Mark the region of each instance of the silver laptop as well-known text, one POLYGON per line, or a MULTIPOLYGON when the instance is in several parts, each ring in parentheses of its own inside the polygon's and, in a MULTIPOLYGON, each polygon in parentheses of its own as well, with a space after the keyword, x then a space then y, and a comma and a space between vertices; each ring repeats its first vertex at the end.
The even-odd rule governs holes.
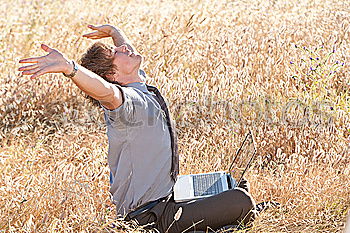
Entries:
POLYGON ((241 181, 245 172, 246 172, 254 158, 255 158, 256 152, 255 142, 251 131, 249 131, 237 152, 230 166, 229 171, 222 171, 206 173, 185 175, 179 176, 174 186, 174 201, 179 202, 190 200, 203 198, 211 196, 233 188, 237 187, 241 181))

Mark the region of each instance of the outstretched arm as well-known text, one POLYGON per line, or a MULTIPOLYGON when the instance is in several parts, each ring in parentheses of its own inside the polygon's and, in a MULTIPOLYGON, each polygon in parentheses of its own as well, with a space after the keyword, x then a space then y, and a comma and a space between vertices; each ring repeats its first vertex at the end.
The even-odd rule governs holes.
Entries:
POLYGON ((124 44, 128 46, 129 50, 133 51, 131 52, 136 52, 135 48, 134 48, 129 40, 121 30, 111 25, 106 24, 106 25, 97 26, 89 25, 87 26, 91 29, 96 31, 86 34, 82 36, 91 39, 99 39, 108 37, 112 37, 115 46, 119 47, 120 46, 124 44))
MULTIPOLYGON (((88 95, 101 102, 102 105, 109 109, 114 109, 118 107, 122 104, 122 95, 120 90, 114 85, 106 81, 102 78, 96 74, 90 71, 83 67, 78 65, 78 70, 75 76, 71 78, 74 83, 84 92, 88 95)), ((68 60, 62 53, 57 50, 50 48, 46 45, 42 44, 41 47, 44 51, 49 52, 46 56, 29 58, 18 61, 21 63, 33 63, 35 64, 24 66, 19 68, 23 75, 31 75, 31 78, 36 78, 44 74, 49 73, 58 73, 71 74, 73 71, 73 65, 72 61, 68 60)))

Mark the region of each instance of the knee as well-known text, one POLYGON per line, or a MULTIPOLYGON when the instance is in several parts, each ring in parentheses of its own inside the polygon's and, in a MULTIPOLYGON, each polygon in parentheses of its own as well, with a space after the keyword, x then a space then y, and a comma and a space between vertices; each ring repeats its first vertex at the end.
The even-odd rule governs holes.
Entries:
POLYGON ((246 207, 244 208, 248 208, 250 209, 255 208, 255 201, 251 195, 251 194, 246 191, 245 189, 241 188, 240 189, 239 187, 234 189, 238 194, 239 192, 239 195, 242 201, 242 206, 246 207))
POLYGON ((251 195, 250 193, 249 193, 245 190, 241 188, 235 188, 234 190, 236 191, 239 197, 240 201, 241 213, 240 220, 243 224, 247 224, 251 222, 255 219, 255 201, 251 195))

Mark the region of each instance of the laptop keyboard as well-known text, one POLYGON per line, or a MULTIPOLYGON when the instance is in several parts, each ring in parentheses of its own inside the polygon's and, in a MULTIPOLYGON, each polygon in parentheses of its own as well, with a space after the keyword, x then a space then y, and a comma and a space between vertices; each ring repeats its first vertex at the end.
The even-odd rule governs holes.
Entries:
POLYGON ((218 173, 214 173, 210 174, 193 175, 194 194, 195 196, 199 196, 212 195, 217 194, 223 191, 222 183, 220 178, 220 174, 218 173))

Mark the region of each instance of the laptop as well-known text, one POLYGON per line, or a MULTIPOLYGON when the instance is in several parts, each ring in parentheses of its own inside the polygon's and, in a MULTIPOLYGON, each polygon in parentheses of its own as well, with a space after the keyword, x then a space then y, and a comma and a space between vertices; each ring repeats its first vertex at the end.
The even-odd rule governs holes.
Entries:
POLYGON ((242 180, 243 176, 249 167, 254 158, 255 158, 256 152, 255 142, 251 131, 249 131, 242 143, 240 147, 237 151, 235 156, 230 166, 228 171, 222 171, 206 173, 183 175, 179 176, 174 186, 174 201, 179 202, 209 197, 225 191, 234 188, 238 186, 242 180))

